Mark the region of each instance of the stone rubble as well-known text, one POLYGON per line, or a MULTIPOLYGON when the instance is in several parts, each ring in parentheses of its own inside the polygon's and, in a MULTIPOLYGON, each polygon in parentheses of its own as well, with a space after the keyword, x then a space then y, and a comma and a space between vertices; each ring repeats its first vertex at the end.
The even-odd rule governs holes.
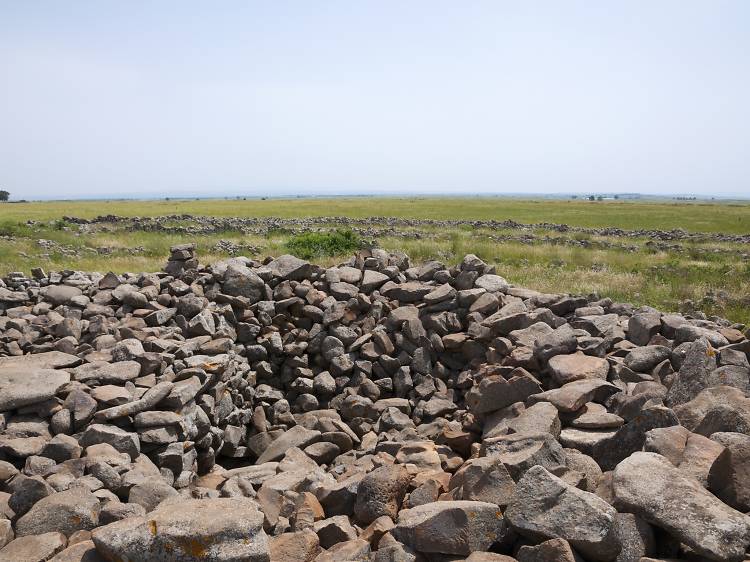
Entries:
POLYGON ((720 319, 693 318, 591 297, 544 293, 513 286, 474 254, 453 267, 434 261, 414 267, 406 255, 366 249, 339 266, 326 269, 288 255, 260 262, 240 256, 201 266, 192 243, 173 247, 162 273, 33 272, 33 279, 0 287, 0 562, 195 561, 547 562, 741 561, 750 559, 750 342, 745 327, 720 319))

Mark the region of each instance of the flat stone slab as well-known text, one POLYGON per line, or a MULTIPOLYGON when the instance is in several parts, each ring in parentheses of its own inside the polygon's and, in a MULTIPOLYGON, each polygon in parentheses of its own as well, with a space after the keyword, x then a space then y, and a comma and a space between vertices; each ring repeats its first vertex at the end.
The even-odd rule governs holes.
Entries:
POLYGON ((25 406, 45 401, 55 396, 56 392, 64 385, 70 382, 70 376, 67 372, 50 369, 19 367, 7 367, 0 364, 0 412, 13 410, 25 406))
POLYGON ((28 293, 21 291, 12 291, 4 287, 0 287, 0 301, 8 303, 20 303, 24 302, 29 299, 28 293))
POLYGON ((76 366, 82 362, 80 358, 74 355, 58 351, 50 351, 42 353, 17 356, 3 357, 0 358, 0 371, 6 368, 19 367, 27 368, 56 369, 76 366))

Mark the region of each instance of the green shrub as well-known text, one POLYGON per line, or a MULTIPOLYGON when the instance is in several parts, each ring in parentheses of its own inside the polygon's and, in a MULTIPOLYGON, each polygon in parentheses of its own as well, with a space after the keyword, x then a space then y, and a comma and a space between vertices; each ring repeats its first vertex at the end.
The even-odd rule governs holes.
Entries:
POLYGON ((335 229, 337 230, 326 232, 313 232, 296 235, 291 237, 286 244, 287 249, 293 254, 301 258, 308 259, 323 256, 335 256, 351 252, 360 248, 361 242, 359 235, 350 230, 335 229))
POLYGON ((73 226, 74 225, 70 223, 64 219, 61 218, 61 219, 54 220, 52 224, 52 228, 57 231, 62 231, 67 229, 73 226))
POLYGON ((30 236, 32 232, 28 225, 18 222, 10 220, 5 220, 0 223, 0 236, 30 236))

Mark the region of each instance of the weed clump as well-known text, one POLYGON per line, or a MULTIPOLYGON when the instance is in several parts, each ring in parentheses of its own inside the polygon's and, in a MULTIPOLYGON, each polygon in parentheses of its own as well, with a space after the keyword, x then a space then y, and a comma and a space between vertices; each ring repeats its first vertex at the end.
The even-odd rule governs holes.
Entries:
POLYGON ((334 256, 343 254, 357 250, 361 247, 361 240, 358 234, 350 230, 336 229, 337 230, 326 232, 312 232, 292 236, 286 243, 287 249, 293 254, 300 258, 307 259, 324 256, 334 256))

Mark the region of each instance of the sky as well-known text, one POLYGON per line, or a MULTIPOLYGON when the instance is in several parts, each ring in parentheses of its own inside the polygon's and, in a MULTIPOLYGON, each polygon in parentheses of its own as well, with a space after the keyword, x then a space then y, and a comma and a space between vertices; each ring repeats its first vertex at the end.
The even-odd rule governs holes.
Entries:
POLYGON ((750 196, 750 2, 739 0, 522 1, 360 0, 283 1, 34 1, 0 0, 0 189, 10 190, 12 199, 103 197, 362 194, 607 193, 750 196))

